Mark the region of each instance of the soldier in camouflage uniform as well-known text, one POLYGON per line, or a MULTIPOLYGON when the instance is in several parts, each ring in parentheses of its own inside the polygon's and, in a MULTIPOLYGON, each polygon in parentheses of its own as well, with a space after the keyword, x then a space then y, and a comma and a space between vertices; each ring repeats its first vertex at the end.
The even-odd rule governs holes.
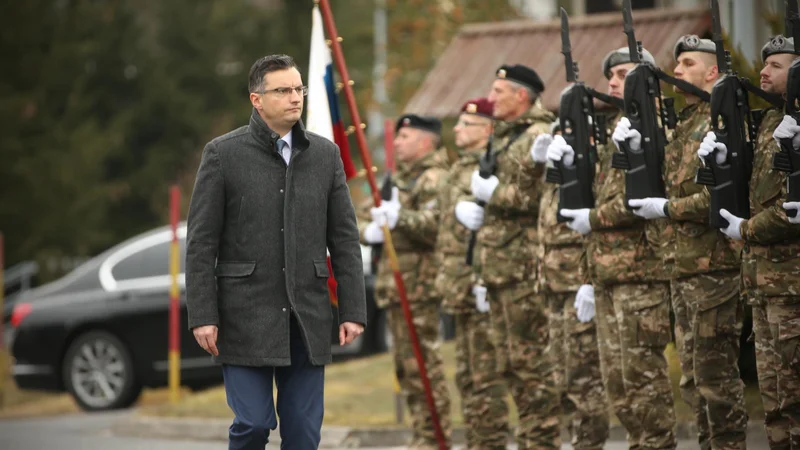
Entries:
POLYGON ((454 129, 456 143, 462 150, 441 185, 436 207, 428 210, 412 211, 401 209, 395 230, 402 230, 409 233, 427 234, 438 229, 435 256, 439 268, 434 287, 443 298, 443 310, 454 315, 456 327, 456 383, 462 398, 462 410, 466 427, 467 450, 505 449, 508 438, 508 406, 506 400, 507 390, 498 366, 498 351, 494 344, 497 339, 494 335, 488 310, 480 308, 472 291, 472 269, 464 262, 471 231, 456 220, 455 205, 460 199, 471 199, 470 180, 492 132, 492 103, 485 98, 469 100, 463 105, 459 119, 454 129))
MULTIPOLYGON (((399 209, 420 210, 435 207, 438 186, 449 168, 446 148, 439 149, 441 124, 437 119, 405 114, 397 121, 394 147, 400 164, 394 180, 395 186, 392 199, 371 210, 372 222, 360 224, 362 241, 366 245, 383 243, 382 221, 386 221, 391 229, 395 227, 399 209)), ((435 233, 422 234, 408 234, 396 229, 391 234, 418 338, 433 392, 437 411, 446 439, 451 438, 450 403, 439 346, 439 305, 442 299, 433 288, 437 267, 433 257, 435 233)), ((413 435, 412 448, 438 448, 419 370, 413 351, 390 264, 385 256, 379 265, 375 293, 377 306, 387 309, 390 329, 393 337, 393 348, 397 380, 405 393, 412 421, 413 435)))
MULTIPOLYGON (((595 209, 561 210, 561 214, 572 219, 567 226, 585 235, 589 234, 587 241, 587 258, 592 286, 597 292, 582 301, 596 303, 596 316, 600 350, 601 368, 609 402, 628 432, 628 441, 631 448, 650 449, 676 448, 674 431, 675 421, 672 392, 667 372, 667 363, 663 353, 671 338, 669 314, 669 290, 661 260, 656 247, 660 237, 655 227, 645 227, 646 223, 629 211, 624 204, 625 176, 624 171, 611 169, 611 156, 615 147, 600 145, 598 149, 598 162, 594 181, 595 209)), ((609 80, 609 94, 621 98, 624 90, 624 77, 633 67, 627 47, 608 53, 603 63, 603 72, 609 80)), ((548 160, 574 159, 574 150, 557 137, 548 149, 548 160)), ((653 56, 644 51, 644 60, 654 64, 653 56)))
MULTIPOLYGON (((785 194, 785 173, 772 169, 773 155, 780 150, 773 135, 780 136, 792 126, 782 122, 783 113, 772 108, 766 114, 759 128, 750 183, 750 219, 735 217, 724 209, 720 214, 730 223, 722 231, 734 240, 744 242, 742 257, 742 282, 744 291, 753 307, 753 317, 759 385, 765 413, 765 421, 770 449, 800 449, 800 280, 800 227, 790 224, 781 205, 785 194)), ((778 36, 769 41, 762 50, 762 61, 766 64, 761 73, 761 89, 771 93, 785 95, 788 69, 798 53, 795 49, 793 40, 778 36)), ((698 151, 700 157, 712 154, 720 160, 725 161, 728 148, 717 142, 713 133, 709 133, 698 151)))
POLYGON ((497 121, 493 135, 492 154, 497 157, 495 174, 484 180, 476 169, 471 175, 471 191, 476 201, 460 201, 456 207, 456 217, 461 223, 477 232, 477 246, 475 250, 476 296, 485 292, 491 303, 491 316, 495 329, 506 334, 502 345, 507 357, 504 374, 519 413, 519 424, 516 435, 519 449, 560 448, 559 423, 559 398, 552 375, 552 367, 546 354, 547 338, 547 318, 545 300, 537 293, 536 260, 538 205, 543 185, 544 164, 534 163, 529 153, 532 142, 537 135, 548 131, 554 115, 542 107, 539 96, 544 89, 542 81, 532 69, 519 65, 499 67, 489 97, 494 104, 494 116, 497 121), (485 209, 477 202, 485 202, 485 209))
MULTIPOLYGON (((743 305, 739 293, 740 246, 708 224, 710 201, 709 190, 693 181, 701 162, 696 156, 697 145, 710 129, 710 105, 694 95, 684 92, 687 106, 678 114, 680 120, 666 149, 663 168, 667 198, 649 198, 629 201, 635 214, 650 220, 669 219, 665 232, 664 265, 670 269, 672 303, 675 316, 675 336, 682 372, 680 387, 683 399, 695 412, 700 449, 744 449, 746 445, 747 414, 738 364, 741 330, 743 322, 743 305)), ((715 55, 716 45, 710 40, 688 35, 679 39, 674 48, 675 76, 709 93, 719 76, 715 55)))
MULTIPOLYGON (((576 296, 585 279, 585 255, 582 236, 557 220, 559 197, 559 186, 547 184, 544 188, 540 203, 538 223, 539 251, 539 289, 547 301, 549 318, 549 351, 554 369, 556 383, 561 393, 562 414, 569 417, 573 449, 602 449, 609 433, 608 406, 602 380, 595 323, 591 318, 578 316, 575 306, 576 296)), ((538 162, 546 162, 546 151, 553 138, 548 134, 542 134, 537 137, 531 150, 531 157, 538 162)), ((558 126, 557 120, 553 125, 554 133, 558 126)))

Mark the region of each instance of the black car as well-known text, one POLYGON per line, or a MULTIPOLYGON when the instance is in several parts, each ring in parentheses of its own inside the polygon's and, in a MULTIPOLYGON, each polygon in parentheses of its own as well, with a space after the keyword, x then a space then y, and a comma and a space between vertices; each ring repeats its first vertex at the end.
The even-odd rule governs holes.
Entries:
MULTIPOLYGON (((7 329, 6 340, 14 358, 13 375, 19 388, 70 392, 81 407, 90 411, 128 407, 137 399, 143 387, 166 386, 168 378, 168 322, 170 277, 169 272, 169 253, 172 234, 170 227, 163 227, 140 235, 118 245, 85 263, 61 279, 25 292, 16 297, 7 329)), ((182 289, 181 308, 181 382, 194 390, 222 383, 221 370, 199 346, 188 329, 183 274, 178 277, 182 289)), ((362 247, 369 314, 369 325, 365 333, 352 343, 342 347, 332 341, 334 356, 371 353, 385 350, 389 343, 383 313, 375 308, 373 293, 374 281, 370 268, 369 247, 362 247)), ((186 227, 183 223, 178 229, 182 265, 184 259, 186 227)), ((338 334, 332 329, 332 337, 338 334)))

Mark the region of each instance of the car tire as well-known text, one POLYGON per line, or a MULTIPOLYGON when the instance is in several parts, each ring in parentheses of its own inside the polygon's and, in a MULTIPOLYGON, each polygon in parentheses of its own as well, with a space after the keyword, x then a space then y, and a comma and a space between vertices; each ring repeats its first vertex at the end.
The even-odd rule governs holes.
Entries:
POLYGON ((142 388, 136 379, 132 357, 125 345, 114 335, 106 331, 94 330, 80 335, 73 340, 65 354, 62 366, 62 374, 65 387, 81 408, 87 411, 98 411, 128 408, 139 398, 142 388))

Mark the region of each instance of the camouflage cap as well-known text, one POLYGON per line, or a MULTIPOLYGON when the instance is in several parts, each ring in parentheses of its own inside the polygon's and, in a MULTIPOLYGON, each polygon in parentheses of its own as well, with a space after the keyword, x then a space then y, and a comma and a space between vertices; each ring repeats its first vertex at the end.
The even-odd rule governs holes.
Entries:
POLYGON ((782 35, 778 35, 771 38, 763 47, 761 51, 762 62, 765 62, 768 57, 774 54, 790 53, 791 54, 800 55, 795 48, 793 38, 787 38, 782 35))
POLYGON ((489 118, 493 118, 494 104, 486 98, 479 98, 471 99, 464 103, 461 109, 462 113, 477 115, 489 118))
MULTIPOLYGON (((632 63, 629 48, 626 46, 609 52, 602 61, 602 71, 608 80, 611 78, 611 68, 621 64, 632 63)), ((651 53, 644 48, 642 51, 642 61, 655 65, 657 64, 651 53)))
POLYGON ((441 134, 442 125, 440 120, 434 117, 421 116, 414 114, 403 114, 398 120, 395 128, 395 132, 398 132, 401 128, 406 127, 419 129, 439 135, 441 134))
POLYGON ((685 35, 678 39, 673 49, 673 56, 676 61, 681 53, 686 52, 702 52, 716 54, 716 44, 712 41, 708 39, 700 39, 697 35, 685 35))
POLYGON ((532 68, 519 64, 513 65, 502 65, 496 72, 496 77, 499 79, 505 79, 530 87, 538 93, 544 91, 545 87, 544 83, 537 73, 532 68))

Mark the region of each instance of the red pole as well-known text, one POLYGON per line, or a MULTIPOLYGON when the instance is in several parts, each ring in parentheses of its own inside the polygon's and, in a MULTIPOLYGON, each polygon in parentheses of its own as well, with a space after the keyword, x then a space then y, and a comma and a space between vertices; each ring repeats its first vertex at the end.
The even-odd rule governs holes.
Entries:
MULTIPOLYGON (((350 81, 340 41, 330 6, 329 0, 314 0, 319 4, 327 32, 330 39, 333 58, 343 83, 345 95, 353 124, 355 128, 356 138, 363 164, 366 169, 367 180, 370 186, 375 206, 380 206, 381 200, 374 173, 370 170, 372 163, 368 149, 365 135, 361 126, 361 120, 350 81)), ((430 412, 435 434, 440 450, 447 450, 447 445, 435 405, 433 394, 422 353, 402 277, 388 227, 384 226, 384 249, 387 253, 391 265, 402 308, 408 329, 414 355, 417 362, 426 397, 427 404, 430 412)))
POLYGON ((179 254, 178 224, 180 217, 180 190, 177 185, 173 185, 170 190, 170 219, 172 234, 172 239, 170 253, 170 269, 171 277, 169 321, 169 397, 171 402, 175 403, 179 400, 180 390, 180 290, 178 284, 178 276, 180 264, 179 254))

